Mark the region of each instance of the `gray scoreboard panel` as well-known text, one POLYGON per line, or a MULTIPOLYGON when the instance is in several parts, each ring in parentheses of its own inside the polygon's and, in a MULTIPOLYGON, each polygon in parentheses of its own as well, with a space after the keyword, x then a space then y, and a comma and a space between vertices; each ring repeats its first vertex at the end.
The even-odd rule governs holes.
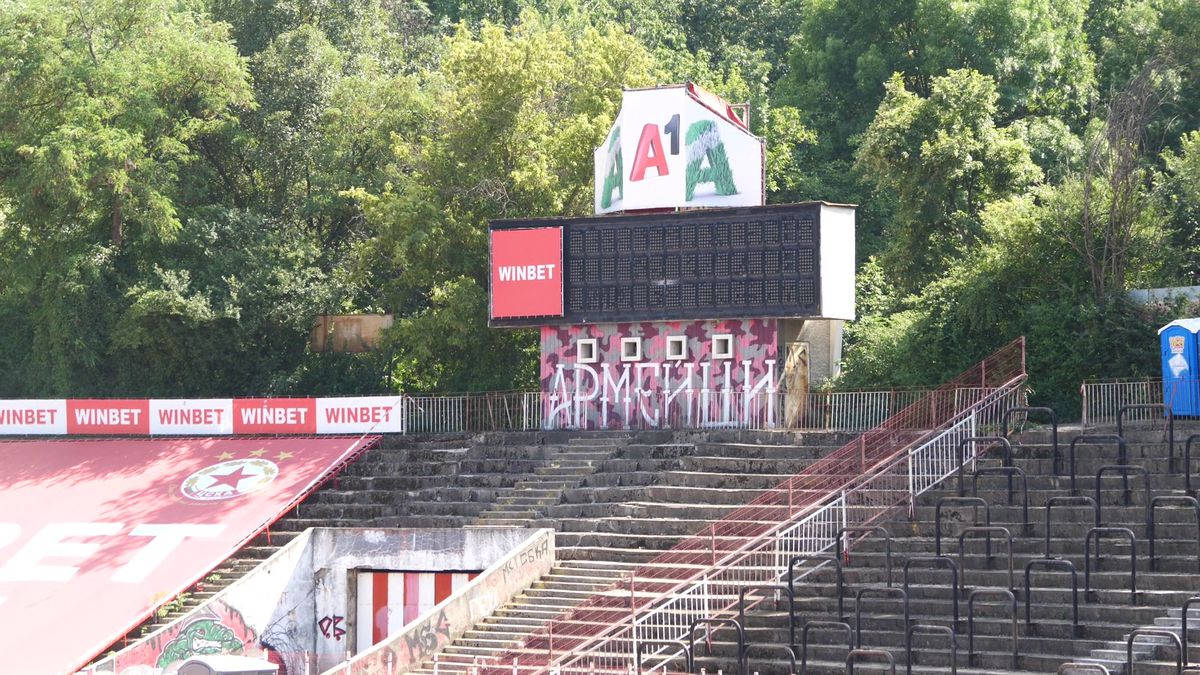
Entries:
POLYGON ((492 230, 556 226, 563 227, 564 318, 492 320, 493 325, 579 324, 655 320, 687 320, 756 317, 813 317, 821 315, 820 202, 655 214, 491 221, 492 230))

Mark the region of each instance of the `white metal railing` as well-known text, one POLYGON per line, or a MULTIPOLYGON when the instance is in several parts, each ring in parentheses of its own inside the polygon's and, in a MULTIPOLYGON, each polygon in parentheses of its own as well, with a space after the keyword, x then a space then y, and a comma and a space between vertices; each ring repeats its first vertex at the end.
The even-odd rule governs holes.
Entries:
MULTIPOLYGON (((1085 382, 1080 387, 1082 410, 1082 426, 1086 428, 1115 425, 1120 408, 1125 405, 1138 404, 1160 404, 1169 399, 1165 395, 1162 378, 1142 380, 1125 380, 1085 382)), ((1150 409, 1137 409, 1127 412, 1126 421, 1150 421, 1162 418, 1162 413, 1150 409)))
MULTIPOLYGON (((697 390, 688 392, 637 391, 626 400, 608 400, 601 397, 580 402, 558 400, 558 395, 539 392, 510 392, 404 396, 405 433, 470 433, 490 431, 527 431, 543 429, 701 429, 724 428, 767 429, 786 428, 813 431, 863 431, 873 428, 929 393, 927 389, 897 390, 808 392, 800 406, 789 400, 787 393, 765 390, 754 392, 697 390), (621 419, 622 427, 608 427, 610 419, 621 419)), ((977 390, 961 389, 956 397, 965 400, 977 395, 977 390)))
MULTIPOLYGON (((848 525, 864 525, 878 520, 899 506, 913 506, 917 497, 957 471, 960 461, 957 448, 963 439, 979 434, 984 425, 992 426, 1006 408, 1023 404, 1023 391, 1017 381, 992 391, 951 421, 940 433, 883 465, 794 520, 785 523, 714 564, 706 574, 671 593, 663 601, 576 654, 569 661, 551 670, 566 675, 583 675, 594 672, 629 672, 637 643, 651 640, 670 641, 686 638, 693 620, 734 615, 739 588, 747 585, 777 582, 787 574, 788 563, 793 557, 826 552, 834 546, 837 530, 848 525)), ((665 672, 667 663, 682 653, 661 647, 648 668, 665 672)), ((975 444, 967 444, 966 462, 975 461, 975 444)), ((797 578, 804 578, 823 564, 803 569, 797 578)))

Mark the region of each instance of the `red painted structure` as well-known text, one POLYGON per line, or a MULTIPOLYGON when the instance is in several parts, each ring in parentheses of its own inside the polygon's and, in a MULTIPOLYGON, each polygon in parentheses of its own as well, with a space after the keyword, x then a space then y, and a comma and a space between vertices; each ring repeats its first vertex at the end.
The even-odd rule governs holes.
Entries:
POLYGON ((324 437, 314 438, 17 441, 0 443, 0 628, 0 651, 4 656, 4 672, 58 675, 76 670, 152 614, 160 604, 179 595, 294 506, 322 482, 377 441, 377 437, 324 437))

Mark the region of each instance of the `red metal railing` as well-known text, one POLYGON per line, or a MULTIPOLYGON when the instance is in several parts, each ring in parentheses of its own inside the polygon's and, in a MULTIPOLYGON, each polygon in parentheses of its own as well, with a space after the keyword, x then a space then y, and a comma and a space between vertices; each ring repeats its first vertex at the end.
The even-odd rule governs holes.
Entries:
MULTIPOLYGON (((639 635, 639 619, 674 601, 671 611, 686 615, 707 614, 727 610, 730 590, 738 585, 777 579, 780 557, 797 552, 782 545, 784 532, 813 539, 830 529, 827 546, 832 546, 832 534, 841 525, 876 521, 912 499, 917 461, 906 453, 923 444, 952 447, 958 436, 972 435, 984 426, 997 426, 1005 405, 1013 403, 1025 376, 1024 339, 1020 338, 851 442, 810 465, 801 472, 641 566, 629 579, 587 600, 481 670, 486 675, 511 675, 515 658, 520 672, 628 672, 637 639, 664 639, 664 634, 639 635), (841 522, 810 522, 817 511, 841 514, 841 522), (874 481, 869 489, 854 489, 866 478, 874 481), (839 511, 827 508, 836 499, 843 500, 839 511), (890 467, 893 475, 874 475, 890 467), (849 491, 855 492, 852 504, 845 497, 849 491)), ((940 466, 937 480, 946 475, 940 466)))

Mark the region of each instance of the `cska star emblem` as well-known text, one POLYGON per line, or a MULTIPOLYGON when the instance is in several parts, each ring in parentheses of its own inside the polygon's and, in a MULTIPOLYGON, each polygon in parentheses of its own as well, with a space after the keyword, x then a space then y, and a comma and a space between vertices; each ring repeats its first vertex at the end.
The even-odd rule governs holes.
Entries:
POLYGON ((211 465, 192 474, 183 481, 180 488, 182 494, 189 499, 200 501, 209 501, 229 499, 262 489, 272 482, 279 474, 279 466, 268 460, 259 458, 230 460, 211 465))

